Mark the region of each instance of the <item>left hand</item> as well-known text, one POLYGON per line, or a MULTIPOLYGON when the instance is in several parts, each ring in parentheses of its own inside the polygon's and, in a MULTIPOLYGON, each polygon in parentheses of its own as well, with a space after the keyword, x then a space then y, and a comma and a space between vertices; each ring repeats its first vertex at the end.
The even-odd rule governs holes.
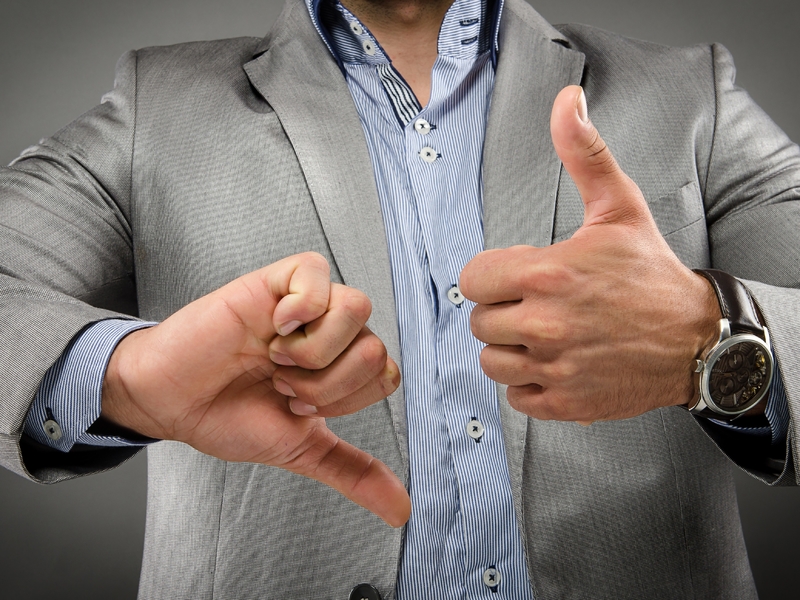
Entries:
POLYGON ((585 206, 584 223, 570 239, 545 248, 521 246, 479 253, 462 271, 459 287, 464 295, 478 304, 470 315, 473 334, 488 345, 481 353, 481 367, 490 378, 509 386, 507 396, 512 407, 534 418, 589 422, 632 417, 661 406, 685 404, 694 396, 693 371, 695 357, 714 340, 721 315, 714 292, 706 280, 683 265, 661 236, 638 186, 622 171, 587 116, 582 88, 570 85, 557 96, 551 116, 551 132, 556 152, 578 188, 585 206))

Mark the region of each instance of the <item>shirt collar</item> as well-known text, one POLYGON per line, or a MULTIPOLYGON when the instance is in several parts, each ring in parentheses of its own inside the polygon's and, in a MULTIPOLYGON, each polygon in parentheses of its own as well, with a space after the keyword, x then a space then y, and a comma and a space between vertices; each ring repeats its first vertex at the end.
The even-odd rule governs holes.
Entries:
MULTIPOLYGON (((438 42, 439 54, 465 59, 472 59, 491 49, 493 63, 495 67, 499 48, 499 28, 504 0, 455 0, 447 12, 441 27, 438 42)), ((389 59, 379 44, 365 26, 337 0, 305 0, 313 24, 342 71, 346 63, 375 64, 388 63, 389 59)))

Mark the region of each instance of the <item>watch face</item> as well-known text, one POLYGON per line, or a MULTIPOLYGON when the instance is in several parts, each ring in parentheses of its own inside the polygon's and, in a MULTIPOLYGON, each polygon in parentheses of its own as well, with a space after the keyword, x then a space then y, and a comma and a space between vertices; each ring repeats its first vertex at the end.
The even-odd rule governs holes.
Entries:
POLYGON ((730 338, 714 352, 714 358, 709 361, 711 368, 708 374, 707 387, 708 394, 715 405, 725 413, 735 413, 744 412, 757 403, 767 392, 772 376, 772 358, 764 342, 754 336, 746 335, 738 335, 730 338))

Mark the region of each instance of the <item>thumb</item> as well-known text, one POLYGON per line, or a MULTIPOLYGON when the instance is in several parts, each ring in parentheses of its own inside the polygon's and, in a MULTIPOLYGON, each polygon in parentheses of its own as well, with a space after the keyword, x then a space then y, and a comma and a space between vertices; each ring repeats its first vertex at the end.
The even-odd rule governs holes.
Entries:
POLYGON ((408 521, 411 510, 410 499, 405 487, 395 474, 382 462, 374 458, 362 450, 338 438, 328 428, 320 428, 320 435, 310 453, 312 463, 300 469, 293 469, 299 473, 317 480, 335 489, 349 499, 377 515, 392 527, 400 527, 408 521))
POLYGON ((650 214, 639 188, 621 169, 595 127, 589 119, 585 95, 581 86, 568 86, 561 91, 555 100, 551 116, 551 135, 556 152, 580 192, 585 208, 584 225, 614 222, 635 222, 650 214))

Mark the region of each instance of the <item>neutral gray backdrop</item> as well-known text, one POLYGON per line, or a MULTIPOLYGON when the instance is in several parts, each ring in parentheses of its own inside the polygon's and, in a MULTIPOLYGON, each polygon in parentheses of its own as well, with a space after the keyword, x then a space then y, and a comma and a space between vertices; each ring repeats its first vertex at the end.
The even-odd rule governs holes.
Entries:
MULTIPOLYGON (((193 40, 265 34, 279 12, 283 0, 34 0, 18 1, 0 0, 0 163, 7 164, 26 146, 53 132, 92 106, 112 85, 115 60, 127 49, 193 40)), ((0 469, 0 595, 5 598, 46 599, 135 598, 142 550, 146 492, 146 460, 141 455, 113 472, 48 488, 36 486, 0 469)), ((722 41, 733 53, 739 68, 739 81, 795 141, 800 139, 800 119, 797 106, 800 83, 796 61, 800 56, 800 1, 786 0, 529 0, 550 22, 584 22, 634 37, 674 45, 722 41)), ((800 489, 769 489, 740 474, 736 481, 750 560, 762 600, 791 598, 800 534, 800 489)))

